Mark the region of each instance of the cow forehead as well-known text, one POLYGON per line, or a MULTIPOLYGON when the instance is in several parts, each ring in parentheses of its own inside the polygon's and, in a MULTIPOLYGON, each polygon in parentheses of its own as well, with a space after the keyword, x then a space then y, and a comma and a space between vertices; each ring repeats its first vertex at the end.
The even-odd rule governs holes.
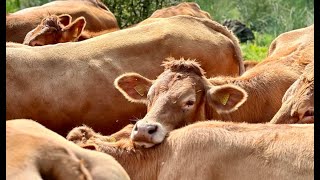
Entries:
POLYGON ((165 76, 159 77, 152 86, 149 91, 151 93, 161 93, 170 91, 170 92, 174 94, 178 93, 182 91, 183 92, 188 91, 188 90, 197 88, 197 86, 201 86, 201 82, 198 81, 200 80, 193 75, 192 75, 177 73, 172 73, 165 76))

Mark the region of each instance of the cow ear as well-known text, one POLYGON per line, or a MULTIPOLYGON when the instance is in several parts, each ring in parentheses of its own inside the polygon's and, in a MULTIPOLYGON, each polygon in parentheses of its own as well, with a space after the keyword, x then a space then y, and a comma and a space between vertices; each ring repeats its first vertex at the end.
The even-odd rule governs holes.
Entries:
POLYGON ((84 17, 79 17, 73 22, 64 28, 63 32, 64 34, 65 39, 71 39, 73 41, 78 39, 84 29, 85 25, 86 25, 86 21, 84 17))
POLYGON ((66 26, 70 24, 72 20, 72 17, 68 14, 63 14, 58 16, 59 20, 59 24, 60 23, 64 26, 66 26))
POLYGON ((147 101, 147 94, 152 84, 152 81, 136 73, 127 73, 122 75, 115 79, 114 84, 117 89, 130 101, 133 102, 142 103, 146 103, 147 101))
POLYGON ((219 86, 212 86, 207 92, 207 99, 209 104, 219 113, 227 113, 232 112, 238 109, 247 99, 247 95, 246 91, 239 87, 234 85, 223 85, 219 86))

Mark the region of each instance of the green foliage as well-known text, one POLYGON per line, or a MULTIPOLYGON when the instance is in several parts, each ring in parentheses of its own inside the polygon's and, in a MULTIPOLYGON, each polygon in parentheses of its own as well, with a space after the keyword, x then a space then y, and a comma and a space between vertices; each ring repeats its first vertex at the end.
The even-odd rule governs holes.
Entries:
POLYGON ((37 6, 47 3, 54 0, 6 0, 6 13, 11 13, 28 7, 37 6))
POLYGON ((253 43, 247 43, 243 44, 240 44, 243 55, 244 60, 259 61, 259 62, 266 58, 268 50, 268 47, 259 46, 253 43))
POLYGON ((20 8, 20 1, 18 0, 7 0, 6 3, 6 13, 11 13, 19 10, 20 8))
POLYGON ((221 23, 226 19, 237 19, 244 23, 249 27, 258 32, 271 34, 276 36, 281 33, 311 25, 314 21, 314 0, 227 0, 195 0, 200 6, 204 10, 210 13, 213 18, 217 21, 221 23))
POLYGON ((155 10, 174 5, 178 4, 180 2, 177 0, 103 0, 103 1, 107 6, 114 14, 116 17, 120 27, 123 28, 137 23, 149 17, 155 10))
POLYGON ((244 58, 244 60, 249 60, 260 61, 267 57, 268 49, 275 36, 274 36, 267 34, 261 34, 257 32, 254 32, 255 38, 255 40, 251 42, 247 42, 240 45, 244 58))

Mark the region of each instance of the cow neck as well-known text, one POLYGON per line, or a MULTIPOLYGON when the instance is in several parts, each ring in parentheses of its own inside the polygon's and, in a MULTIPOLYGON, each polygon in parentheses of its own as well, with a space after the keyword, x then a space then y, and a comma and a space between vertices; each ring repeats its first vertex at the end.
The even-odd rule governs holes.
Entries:
MULTIPOLYGON (((123 147, 119 147, 115 146, 112 147, 107 144, 100 144, 99 147, 98 151, 109 154, 110 155, 114 157, 123 167, 126 170, 130 177, 140 177, 144 174, 148 175, 150 179, 155 179, 155 177, 152 177, 158 174, 161 167, 160 165, 163 160, 161 160, 165 158, 165 155, 163 155, 159 156, 159 152, 164 149, 160 147, 147 149, 141 148, 143 149, 137 148, 131 148, 127 149, 123 147), (141 171, 142 169, 142 172, 137 173, 137 171, 141 171)), ((135 179, 137 178, 132 178, 135 179)))

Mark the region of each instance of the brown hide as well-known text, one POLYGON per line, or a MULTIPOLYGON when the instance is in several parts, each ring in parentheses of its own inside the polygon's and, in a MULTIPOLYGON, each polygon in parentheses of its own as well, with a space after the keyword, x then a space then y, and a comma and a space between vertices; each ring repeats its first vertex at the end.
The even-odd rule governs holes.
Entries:
POLYGON ((36 122, 31 120, 19 119, 21 120, 14 120, 6 121, 6 179, 20 179, 31 180, 50 179, 61 180, 65 179, 82 180, 116 180, 130 179, 128 175, 123 168, 115 159, 108 155, 98 152, 87 150, 79 147, 54 132, 47 129, 43 126, 36 122))
POLYGON ((303 74, 299 78, 299 79, 294 82, 286 92, 282 100, 282 106, 270 122, 273 123, 314 123, 314 64, 313 62, 306 66, 303 74))
POLYGON ((113 14, 102 2, 93 0, 72 0, 62 1, 58 0, 56 1, 50 2, 41 6, 32 7, 21 10, 14 13, 8 14, 6 17, 6 42, 15 42, 22 43, 27 33, 39 25, 42 19, 50 14, 54 14, 58 15, 63 14, 67 14, 71 15, 73 19, 82 16, 87 20, 86 30, 94 32, 105 30, 117 30, 119 29, 116 18, 113 14))
POLYGON ((313 61, 314 46, 313 37, 312 25, 306 31, 305 39, 302 39, 293 52, 292 49, 282 49, 284 52, 282 57, 274 56, 269 56, 263 61, 247 71, 242 75, 238 77, 223 76, 207 79, 204 74, 198 63, 188 60, 184 60, 164 62, 165 70, 156 80, 151 80, 135 73, 127 73, 118 77, 115 82, 116 87, 130 102, 146 103, 148 112, 145 117, 137 122, 131 137, 135 144, 148 147, 162 142, 166 134, 172 130, 194 122, 209 119, 255 123, 262 122, 269 122, 281 106, 281 100, 284 94, 289 87, 301 74, 306 65, 313 61), (285 51, 292 51, 289 53, 285 51))
POLYGON ((155 11, 149 18, 163 18, 175 16, 180 15, 188 15, 200 18, 206 18, 211 19, 210 15, 208 12, 201 10, 200 6, 196 3, 192 2, 184 2, 174 6, 172 6, 165 8, 160 9, 155 11))
POLYGON ((128 102, 112 85, 116 77, 126 72, 134 71, 153 79, 162 72, 160 64, 168 56, 189 58, 198 60, 206 71, 208 76, 224 75, 237 76, 242 73, 244 69, 240 50, 238 42, 234 35, 221 25, 209 19, 202 19, 189 16, 176 16, 171 18, 164 18, 155 23, 114 32, 96 37, 83 42, 67 43, 37 47, 24 46, 13 43, 7 43, 6 54, 6 119, 27 118, 36 120, 48 128, 65 135, 73 127, 85 123, 101 132, 108 133, 115 132, 130 122, 129 120, 143 117, 146 111, 145 106, 128 102))
POLYGON ((158 21, 160 17, 161 18, 166 18, 174 16, 183 15, 187 15, 200 18, 204 18, 211 19, 211 17, 209 13, 205 11, 201 10, 200 6, 196 3, 192 2, 183 2, 175 6, 172 6, 156 10, 150 17, 136 24, 132 25, 127 28, 130 28, 139 25, 147 24, 158 21))
POLYGON ((289 55, 292 52, 296 51, 298 47, 304 46, 304 45, 308 40, 311 41, 310 37, 311 36, 309 35, 314 33, 314 25, 311 25, 307 27, 294 30, 280 34, 277 38, 273 40, 269 48, 268 52, 268 56, 273 57, 280 57, 289 55))
POLYGON ((67 17, 71 21, 72 17, 68 14, 64 14, 59 16, 55 15, 46 16, 37 27, 29 32, 27 34, 23 42, 23 44, 32 46, 36 46, 61 43, 80 41, 88 39, 104 34, 115 31, 115 29, 108 29, 96 32, 92 32, 84 29, 86 25, 86 19, 82 16, 69 23, 65 25, 61 25, 61 17, 67 17))
POLYGON ((245 60, 244 63, 245 71, 246 71, 256 66, 256 65, 260 62, 256 61, 245 60))
MULTIPOLYGON (((104 139, 111 138, 106 136, 102 139, 95 137, 77 145, 109 154, 116 158, 121 165, 125 168, 132 180, 167 179, 180 179, 191 180, 195 179, 208 180, 259 179, 263 180, 274 179, 282 179, 286 180, 295 179, 314 179, 314 125, 286 125, 264 124, 255 124, 224 122, 216 121, 207 121, 205 122, 200 122, 172 131, 164 141, 163 143, 152 148, 144 149, 134 147, 128 138, 123 138, 115 142, 106 142, 104 139)), ((77 132, 80 128, 76 128, 68 135, 76 139, 73 134, 77 134, 78 138, 83 139, 77 132)), ((117 133, 127 134, 132 130, 128 129, 131 125, 117 133)))
MULTIPOLYGON (((259 63, 253 68, 245 72, 242 76, 234 78, 232 77, 218 77, 210 79, 210 82, 214 85, 221 85, 230 83, 242 87, 248 94, 248 99, 238 110, 232 113, 213 116, 215 118, 226 120, 232 120, 236 119, 249 122, 268 122, 280 108, 283 95, 293 82, 297 80, 302 73, 306 65, 313 61, 314 47, 314 35, 313 26, 311 26, 302 29, 304 33, 298 44, 296 41, 290 42, 284 42, 288 45, 295 48, 285 48, 277 49, 277 54, 270 55, 260 63, 259 63)), ((285 36, 281 35, 277 39, 285 36)), ((284 34, 290 34, 290 31, 284 34)))

